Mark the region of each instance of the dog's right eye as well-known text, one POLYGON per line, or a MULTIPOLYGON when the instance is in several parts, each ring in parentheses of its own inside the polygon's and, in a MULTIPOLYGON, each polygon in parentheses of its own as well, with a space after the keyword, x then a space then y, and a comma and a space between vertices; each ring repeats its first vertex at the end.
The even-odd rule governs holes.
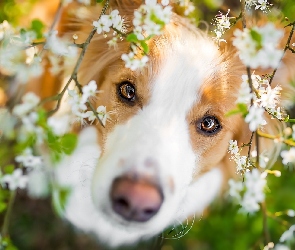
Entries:
POLYGON ((136 91, 135 87, 132 83, 128 81, 124 81, 118 85, 118 94, 122 100, 129 102, 134 102, 136 97, 136 91))

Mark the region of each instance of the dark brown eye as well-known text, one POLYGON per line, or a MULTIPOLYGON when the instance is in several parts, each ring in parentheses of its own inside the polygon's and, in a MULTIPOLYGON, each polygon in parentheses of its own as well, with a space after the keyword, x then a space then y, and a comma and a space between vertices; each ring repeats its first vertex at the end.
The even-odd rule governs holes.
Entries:
POLYGON ((129 81, 125 81, 120 84, 119 83, 118 89, 118 93, 120 97, 124 100, 129 102, 133 102, 135 100, 136 94, 135 86, 130 82, 129 81))
POLYGON ((198 130, 206 135, 213 135, 220 131, 222 127, 218 119, 214 116, 206 116, 197 122, 197 128, 198 130))

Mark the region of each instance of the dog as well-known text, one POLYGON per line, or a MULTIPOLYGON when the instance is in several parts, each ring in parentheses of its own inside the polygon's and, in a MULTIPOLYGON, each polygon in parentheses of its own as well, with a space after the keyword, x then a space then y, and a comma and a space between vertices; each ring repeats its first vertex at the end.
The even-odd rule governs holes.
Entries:
MULTIPOLYGON (((83 60, 78 76, 80 83, 86 85, 90 80, 95 80, 101 93, 95 101, 96 106, 103 105, 113 113, 104 127, 99 124, 80 129, 76 129, 79 135, 78 145, 73 154, 62 159, 56 171, 57 182, 64 187, 71 187, 71 193, 64 208, 60 207, 62 215, 76 227, 84 232, 95 235, 102 242, 111 247, 129 245, 155 236, 171 225, 176 225, 195 214, 200 216, 204 210, 221 192, 229 177, 233 176, 235 169, 234 162, 230 161, 227 150, 230 139, 246 143, 250 140, 251 133, 242 117, 237 115, 226 117, 227 113, 234 108, 241 81, 241 75, 245 73, 245 66, 241 63, 235 50, 229 42, 220 47, 208 35, 177 14, 173 14, 171 21, 165 28, 162 35, 154 37, 149 41, 150 59, 146 67, 133 71, 125 67, 120 55, 129 51, 129 43, 121 40, 115 50, 109 49, 104 36, 96 34, 91 42, 83 60)), ((70 27, 60 26, 61 33, 78 34, 79 41, 83 42, 92 29, 91 23, 98 18, 101 9, 91 6, 80 20, 75 20, 70 27)), ((141 4, 136 1, 114 1, 112 8, 119 9, 121 15, 132 21, 133 11, 141 4)), ((293 60, 289 56, 274 78, 287 83, 294 74, 291 67, 293 60)), ((277 133, 277 124, 269 118, 266 131, 277 133)), ((61 107, 61 114, 66 110, 61 107)))

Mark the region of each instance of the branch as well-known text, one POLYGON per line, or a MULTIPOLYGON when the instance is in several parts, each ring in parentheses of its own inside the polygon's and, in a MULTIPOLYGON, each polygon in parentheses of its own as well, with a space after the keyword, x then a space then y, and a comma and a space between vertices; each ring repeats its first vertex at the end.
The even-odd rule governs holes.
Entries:
POLYGON ((10 218, 13 206, 15 199, 16 194, 16 190, 12 191, 11 191, 9 200, 7 210, 5 215, 2 229, 1 233, 2 237, 4 237, 8 235, 9 223, 10 218))
MULTIPOLYGON (((79 86, 77 78, 77 74, 88 47, 92 39, 96 32, 95 26, 92 30, 84 43, 78 45, 77 47, 82 48, 82 49, 72 73, 70 77, 62 91, 58 94, 54 96, 42 100, 40 104, 43 104, 48 101, 57 100, 57 104, 55 108, 47 113, 50 116, 57 112, 60 107, 61 103, 61 101, 72 80, 74 80, 77 87, 79 88, 79 86)), ((110 0, 106 0, 106 1, 98 19, 100 19, 102 15, 104 15, 109 5, 110 0)), ((101 124, 102 124, 102 122, 97 115, 92 105, 88 102, 88 104, 91 109, 95 114, 101 124)))
POLYGON ((273 140, 275 139, 280 141, 286 144, 287 145, 291 146, 295 146, 295 142, 291 140, 287 139, 283 139, 280 135, 271 135, 263 132, 259 130, 257 130, 257 134, 261 137, 273 140))
MULTIPOLYGON (((285 28, 289 26, 292 26, 292 28, 289 35, 287 42, 284 49, 283 54, 280 60, 280 62, 281 62, 285 54, 288 49, 292 51, 293 54, 295 51, 292 49, 290 47, 291 40, 294 32, 295 26, 295 22, 294 22, 292 23, 291 23, 285 26, 285 28)), ((269 82, 270 87, 273 80, 278 68, 275 68, 273 72, 269 81, 269 82)))

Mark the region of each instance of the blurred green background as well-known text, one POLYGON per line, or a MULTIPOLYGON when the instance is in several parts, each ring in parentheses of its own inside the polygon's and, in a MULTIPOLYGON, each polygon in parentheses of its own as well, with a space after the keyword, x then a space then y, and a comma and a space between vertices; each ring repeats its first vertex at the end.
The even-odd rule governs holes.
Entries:
MULTIPOLYGON (((133 247, 121 248, 128 249, 195 250, 250 250, 263 249, 264 245, 263 228, 263 217, 261 212, 254 215, 243 215, 238 213, 238 207, 233 205, 226 197, 222 197, 206 210, 201 218, 196 218, 190 231, 184 236, 179 239, 163 239, 171 236, 176 232, 182 231, 180 226, 169 234, 169 230, 149 241, 133 247)), ((54 249, 58 250, 75 249, 106 249, 90 236, 78 233, 66 222, 61 220, 53 211, 50 200, 30 200, 24 192, 18 191, 16 202, 14 206, 10 227, 11 238, 16 247, 21 250, 46 250, 54 249)), ((295 209, 295 177, 293 169, 287 169, 278 163, 275 168, 282 171, 282 176, 278 178, 273 176, 268 177, 268 183, 269 191, 266 197, 267 210, 271 213, 295 209)), ((14 0, 1 0, 0 5, 0 22, 7 20, 15 25, 19 25, 23 17, 29 14, 37 0, 20 1, 14 0)), ((206 0, 202 1, 194 0, 197 7, 197 20, 206 20, 209 24, 220 9, 225 13, 229 7, 234 13, 238 13, 239 1, 206 0)), ((276 243, 283 232, 295 223, 295 219, 284 215, 277 217, 268 217, 267 221, 270 240, 276 243)), ((294 0, 271 1, 276 8, 282 11, 283 15, 288 17, 290 21, 295 21, 295 4, 294 0)), ((0 215, 0 224, 3 220, 3 215, 0 215)))

